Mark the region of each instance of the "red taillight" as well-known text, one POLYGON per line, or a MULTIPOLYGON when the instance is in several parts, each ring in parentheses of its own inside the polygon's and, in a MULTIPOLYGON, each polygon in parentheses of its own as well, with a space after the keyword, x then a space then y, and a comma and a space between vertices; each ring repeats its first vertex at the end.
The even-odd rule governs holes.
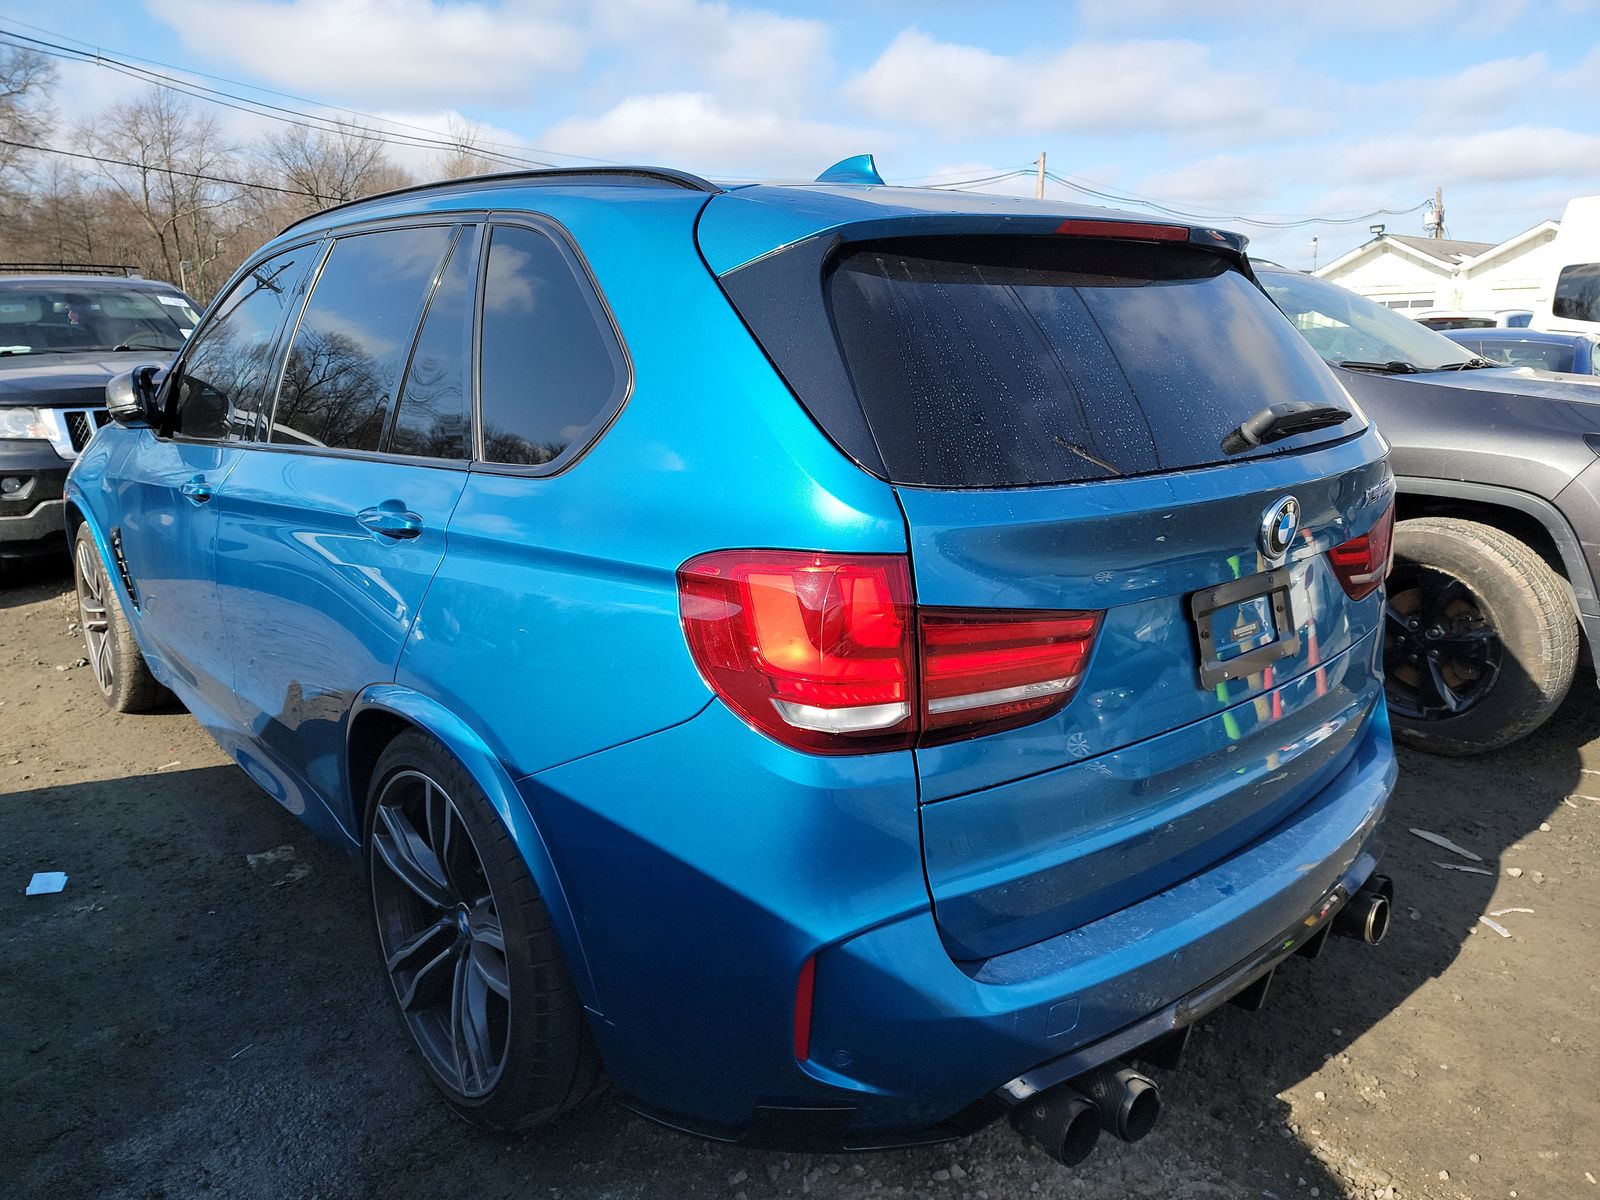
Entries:
POLYGON ((1392 502, 1367 532, 1329 549, 1328 558, 1343 589, 1353 599, 1362 600, 1380 587, 1391 566, 1394 508, 1392 502))
POLYGON ((1094 219, 1067 219, 1060 224, 1055 232, 1062 235, 1135 240, 1178 241, 1189 241, 1190 231, 1187 227, 1150 223, 1094 219))
POLYGON ((850 752, 907 747, 914 741, 916 708, 913 615, 909 571, 904 557, 884 555, 852 556, 781 551, 732 551, 702 555, 679 570, 680 605, 686 636, 697 665, 717 694, 749 723, 789 745, 824 752, 850 752))
POLYGON ((1065 704, 1080 681, 1098 624, 1096 614, 913 608, 908 561, 894 555, 845 555, 783 551, 723 551, 696 557, 679 570, 680 605, 688 644, 699 669, 717 694, 746 721, 784 744, 823 753, 857 753, 953 740, 1036 720, 1065 704))
POLYGON ((971 612, 947 609, 922 611, 919 615, 921 638, 921 691, 924 709, 923 743, 949 740, 975 732, 987 732, 1035 720, 1063 706, 1080 682, 1098 624, 1096 613, 971 612))

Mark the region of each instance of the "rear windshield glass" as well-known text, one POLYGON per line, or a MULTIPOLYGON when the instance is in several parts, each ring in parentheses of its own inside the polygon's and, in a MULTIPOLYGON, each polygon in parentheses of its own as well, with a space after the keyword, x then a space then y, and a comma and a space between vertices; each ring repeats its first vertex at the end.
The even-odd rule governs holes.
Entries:
MULTIPOLYGON (((1291 399, 1348 408, 1347 399, 1329 371, 1261 292, 1221 257, 1195 247, 1058 238, 926 238, 851 247, 837 260, 825 283, 827 299, 855 390, 889 476, 896 482, 937 486, 1010 486, 1078 481, 1174 470, 1227 461, 1219 447, 1225 435, 1262 408, 1291 399)), ((1254 454, 1276 454, 1347 436, 1361 428, 1358 419, 1269 445, 1254 454)))

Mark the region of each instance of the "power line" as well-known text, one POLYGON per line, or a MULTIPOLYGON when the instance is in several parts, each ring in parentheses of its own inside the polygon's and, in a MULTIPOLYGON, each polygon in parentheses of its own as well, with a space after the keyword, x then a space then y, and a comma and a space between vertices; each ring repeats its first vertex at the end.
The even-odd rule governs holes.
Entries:
MULTIPOLYGON (((123 59, 181 72, 185 75, 227 84, 253 92, 285 99, 352 116, 371 123, 413 130, 431 136, 436 135, 438 130, 389 117, 385 117, 317 99, 277 90, 245 81, 201 71, 122 50, 112 52, 123 59)), ((474 142, 475 146, 521 151, 606 165, 624 165, 613 160, 544 149, 521 143, 480 140, 474 142)), ((107 51, 95 44, 11 17, 4 17, 11 23, 85 48, 83 61, 109 58, 107 51)), ((9 34, 15 38, 25 35, 9 34)))
POLYGON ((1407 208, 1380 208, 1359 214, 1344 216, 1329 215, 1309 216, 1278 220, 1248 216, 1215 210, 1207 214, 1171 207, 1149 199, 1092 188, 1049 171, 1048 178, 1076 192, 1120 204, 1129 204, 1151 209, 1180 219, 1241 224, 1270 229, 1289 229, 1321 224, 1335 225, 1364 223, 1377 216, 1404 215, 1418 211, 1426 206, 1426 200, 1407 208))
POLYGON ((486 158, 509 166, 530 167, 549 167, 556 164, 497 152, 447 139, 406 134, 388 134, 333 119, 258 101, 126 63, 99 52, 82 51, 0 28, 0 38, 13 39, 8 44, 68 61, 84 62, 219 106, 321 133, 330 133, 412 149, 455 150, 467 148, 486 158))
POLYGON ((925 185, 930 188, 938 190, 963 190, 971 187, 998 182, 1030 174, 1029 170, 1020 168, 1005 172, 979 178, 961 180, 925 185))
POLYGON ((14 148, 120 166, 167 175, 218 183, 319 200, 320 198, 309 192, 198 172, 187 171, 175 168, 106 157, 102 155, 77 152, 54 147, 0 139, 0 145, 14 148))

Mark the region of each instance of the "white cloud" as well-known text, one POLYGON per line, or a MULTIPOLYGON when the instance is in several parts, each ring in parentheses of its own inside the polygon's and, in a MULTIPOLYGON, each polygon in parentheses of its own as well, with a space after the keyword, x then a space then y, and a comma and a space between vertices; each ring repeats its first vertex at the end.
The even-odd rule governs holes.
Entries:
POLYGON ((726 170, 744 177, 767 172, 798 178, 811 178, 837 159, 872 148, 879 139, 858 129, 785 116, 768 109, 732 109, 705 93, 680 92, 629 97, 598 117, 571 117, 541 134, 539 143, 555 150, 619 160, 670 164, 708 173, 726 170))
MULTIPOLYGON (((1482 30, 1486 24, 1497 30, 1517 20, 1531 0, 1503 0, 1491 7, 1471 0, 1432 0, 1428 3, 1397 3, 1393 0, 1346 0, 1310 10, 1275 0, 1216 0, 1201 6, 1189 0, 1080 0, 1079 13, 1086 26, 1096 29, 1140 30, 1205 27, 1214 33, 1220 23, 1236 23, 1254 27, 1292 25, 1313 38, 1335 30, 1370 29, 1376 35, 1382 30, 1452 25, 1469 20, 1482 30)), ((1579 8, 1594 0, 1566 0, 1579 8)))
POLYGON ((596 40, 624 48, 629 53, 632 91, 647 91, 659 84, 677 85, 690 78, 692 89, 739 96, 744 101, 778 107, 792 108, 831 77, 830 28, 821 21, 699 0, 603 0, 590 8, 596 40))
POLYGON ((870 67, 847 85, 846 93, 879 118, 924 125, 948 137, 1089 130, 1100 133, 1244 129, 1257 134, 1280 132, 1304 116, 1273 103, 1257 70, 1227 71, 1214 66, 1208 47, 1189 41, 1078 42, 1056 52, 1001 55, 979 48, 940 41, 914 28, 901 32, 870 67))
POLYGON ((446 4, 428 0, 149 0, 152 11, 173 26, 189 49, 220 62, 237 65, 273 83, 331 99, 348 99, 366 105, 526 100, 541 77, 579 64, 583 41, 575 30, 520 5, 493 9, 481 3, 446 4))
POLYGON ((1157 198, 1166 204, 1179 207, 1192 206, 1234 213, 1259 213, 1284 182, 1268 162, 1257 156, 1240 154, 1220 154, 1147 176, 1133 189, 1140 195, 1157 198))
POLYGON ((1446 181, 1453 185, 1498 182, 1530 183, 1549 179, 1592 180, 1600 173, 1600 136, 1553 127, 1521 126, 1448 137, 1432 137, 1408 133, 1364 139, 1339 147, 1327 155, 1323 173, 1331 182, 1384 183, 1398 188, 1409 182, 1446 181))

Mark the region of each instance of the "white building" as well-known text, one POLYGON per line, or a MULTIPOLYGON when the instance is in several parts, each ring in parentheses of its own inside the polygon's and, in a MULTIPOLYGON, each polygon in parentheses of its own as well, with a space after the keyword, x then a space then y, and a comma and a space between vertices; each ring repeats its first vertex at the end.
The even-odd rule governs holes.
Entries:
POLYGON ((1383 304, 1401 310, 1464 310, 1533 309, 1548 301, 1557 266, 1552 247, 1560 223, 1548 220, 1499 244, 1388 234, 1380 235, 1317 270, 1315 274, 1383 304))

